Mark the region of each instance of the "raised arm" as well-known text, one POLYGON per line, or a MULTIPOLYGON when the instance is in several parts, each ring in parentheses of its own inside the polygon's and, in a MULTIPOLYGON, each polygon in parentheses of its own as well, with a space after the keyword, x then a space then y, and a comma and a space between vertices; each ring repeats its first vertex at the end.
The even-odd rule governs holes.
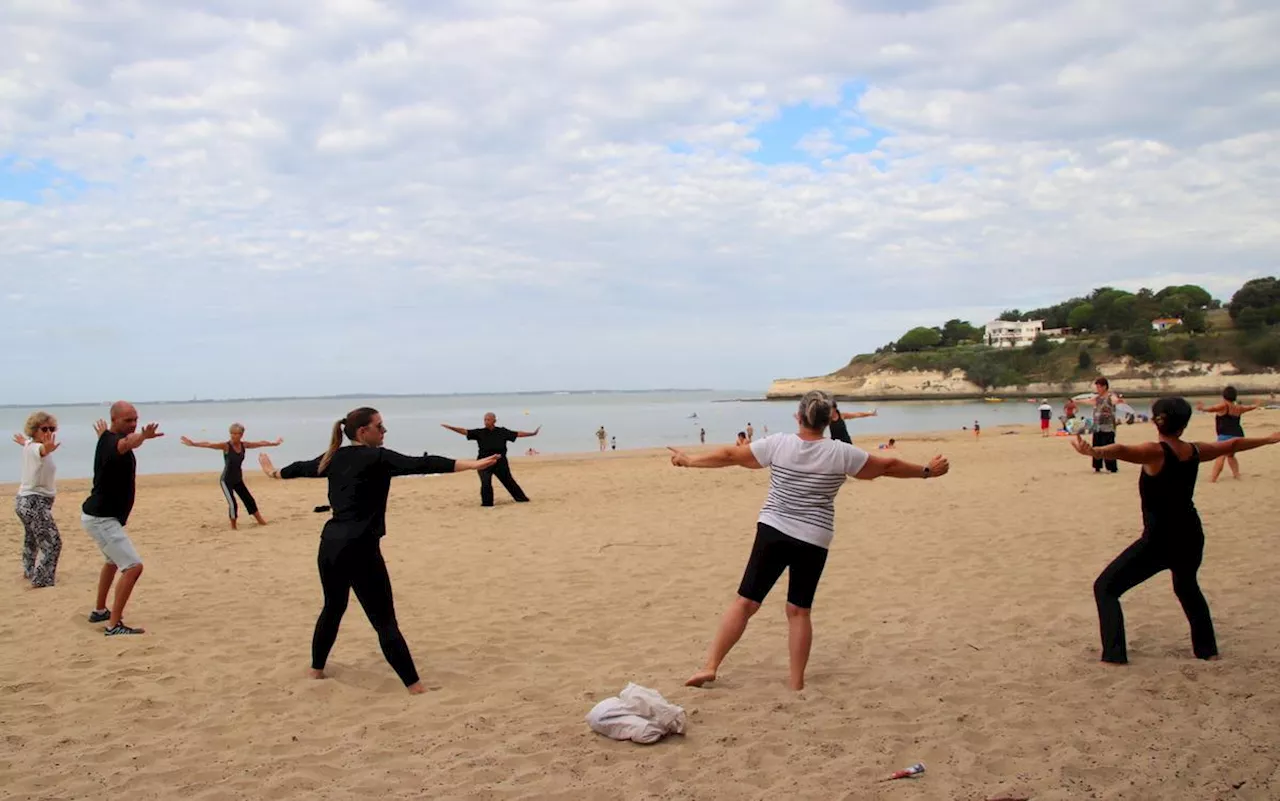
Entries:
POLYGON ((1226 441, 1206 443, 1196 443, 1199 456, 1201 462, 1211 461, 1221 456, 1231 455, 1241 451, 1251 450, 1260 447, 1280 442, 1280 430, 1265 437, 1241 438, 1234 438, 1226 441))
POLYGON ((536 436, 540 430, 540 425, 534 431, 530 432, 517 431, 516 434, 517 438, 524 437, 529 437, 536 436))
POLYGON ((20 433, 15 433, 13 436, 13 441, 21 447, 25 447, 28 441, 24 434, 20 433))
POLYGON ((425 453, 421 456, 411 456, 383 448, 382 459, 392 476, 450 473, 484 469, 496 463, 499 458, 497 454, 478 460, 457 460, 425 453))
POLYGON ((848 420, 879 416, 876 409, 869 412, 841 412, 841 418, 848 420))
POLYGON ((191 447, 204 448, 217 450, 226 452, 227 444, 223 442, 194 441, 183 435, 180 439, 181 444, 191 447))
POLYGON ((1163 450, 1158 442, 1147 442, 1136 445, 1113 444, 1100 447, 1096 447, 1084 441, 1078 433, 1071 444, 1078 453, 1094 459, 1107 460, 1116 460, 1139 464, 1157 464, 1162 462, 1164 458, 1163 450))
POLYGON ((320 478, 319 466, 322 456, 318 456, 310 460, 294 462, 277 471, 267 454, 259 454, 259 463, 264 473, 271 478, 276 479, 311 478, 320 478))
POLYGON ((758 462, 750 445, 730 445, 693 455, 687 454, 679 449, 667 446, 672 453, 671 460, 672 465, 679 467, 708 468, 718 468, 730 466, 739 466, 751 469, 761 469, 762 465, 758 462))
POLYGON ((898 458, 873 455, 868 455, 867 461, 854 477, 860 480, 873 480, 880 477, 907 478, 915 478, 919 479, 937 477, 949 473, 949 461, 941 455, 934 456, 927 465, 914 464, 898 458))
POLYGON ((118 440, 117 447, 118 453, 123 454, 139 447, 147 440, 164 436, 164 434, 158 431, 158 423, 153 422, 146 425, 139 430, 129 435, 118 440))
POLYGON ((283 438, 278 438, 274 441, 242 441, 242 446, 246 448, 256 448, 273 447, 281 445, 283 442, 283 438))
POLYGON ((467 436, 468 430, 464 428, 450 425, 446 424, 441 424, 442 427, 449 430, 464 436, 467 436))

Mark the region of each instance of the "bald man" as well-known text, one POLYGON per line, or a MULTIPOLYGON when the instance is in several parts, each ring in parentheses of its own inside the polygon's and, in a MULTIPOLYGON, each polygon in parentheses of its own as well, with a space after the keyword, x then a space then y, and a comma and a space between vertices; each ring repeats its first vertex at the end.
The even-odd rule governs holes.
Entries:
POLYGON ((124 608, 143 569, 143 564, 125 529, 135 498, 136 459, 133 452, 147 440, 162 436, 156 423, 151 423, 138 430, 138 413, 133 404, 119 400, 110 409, 111 424, 99 435, 94 460, 94 475, 91 493, 82 506, 81 524, 99 547, 106 560, 100 573, 95 607, 89 618, 90 622, 106 622, 105 635, 142 634, 144 629, 127 626, 122 619, 124 608), (121 575, 116 587, 114 602, 109 611, 106 606, 108 594, 118 571, 121 575))
POLYGON ((481 483, 481 499, 483 507, 492 507, 494 503, 494 494, 492 480, 495 475, 517 503, 522 503, 530 501, 512 475, 507 458, 507 444, 519 438, 536 436, 540 430, 540 426, 531 432, 516 431, 496 426, 496 415, 491 412, 484 415, 484 424, 483 428, 469 429, 443 424, 442 427, 465 436, 468 440, 477 441, 479 460, 492 455, 498 455, 499 459, 492 467, 478 471, 481 483))

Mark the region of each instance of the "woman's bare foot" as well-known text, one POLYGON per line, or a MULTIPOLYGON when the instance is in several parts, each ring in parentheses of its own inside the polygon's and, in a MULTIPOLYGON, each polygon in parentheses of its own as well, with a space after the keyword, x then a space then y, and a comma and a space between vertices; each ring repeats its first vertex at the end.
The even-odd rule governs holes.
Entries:
POLYGON ((685 686, 694 687, 700 687, 709 682, 715 681, 717 674, 715 670, 709 670, 705 669, 696 673, 685 682, 685 686))
POLYGON ((799 691, 804 689, 804 681, 805 680, 801 679, 797 682, 789 679, 788 684, 789 688, 794 691, 799 691))
POLYGON ((313 679, 322 679, 326 678, 325 674, 323 670, 312 669, 308 669, 308 676, 313 679))
POLYGON ((419 681, 407 687, 408 692, 413 695, 426 693, 428 691, 423 684, 419 681))
POLYGON ((238 530, 238 524, 236 519, 230 519, 230 528, 233 530, 238 530))

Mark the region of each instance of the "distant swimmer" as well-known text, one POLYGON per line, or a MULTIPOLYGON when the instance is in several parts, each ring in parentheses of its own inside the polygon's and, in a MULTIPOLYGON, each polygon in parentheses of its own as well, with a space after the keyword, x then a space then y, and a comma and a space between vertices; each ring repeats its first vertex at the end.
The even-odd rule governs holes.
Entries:
POLYGON ((1280 431, 1266 438, 1232 438, 1212 443, 1190 443, 1181 438, 1192 415, 1191 406, 1180 396, 1158 399, 1152 406, 1152 415, 1158 434, 1158 440, 1134 445, 1111 444, 1099 447, 1088 444, 1078 435, 1071 440, 1076 451, 1095 460, 1119 460, 1141 465, 1138 487, 1143 521, 1142 536, 1115 558, 1095 580, 1094 591, 1099 618, 1103 662, 1121 664, 1127 662, 1125 630, 1120 596, 1166 569, 1172 573, 1173 589, 1189 622, 1194 655, 1201 659, 1216 659, 1218 652, 1210 611, 1196 578, 1203 559, 1205 537, 1193 497, 1200 462, 1280 442, 1280 431))
MULTIPOLYGON (((1211 407, 1206 407, 1199 401, 1196 406, 1198 411, 1216 414, 1215 427, 1218 441, 1226 441, 1231 439, 1244 437, 1241 419, 1243 414, 1259 409, 1260 405, 1245 405, 1238 402, 1238 393, 1234 386, 1226 386, 1222 393, 1223 401, 1211 407)), ((1234 454, 1220 456, 1215 462, 1210 477, 1210 483, 1216 483, 1222 472, 1224 464, 1229 466, 1234 479, 1240 479, 1239 463, 1234 454)))
POLYGON ((274 441, 245 441, 243 438, 245 430, 241 424, 233 423, 229 428, 229 440, 220 442, 194 441, 185 436, 180 438, 181 443, 190 447, 213 449, 222 452, 224 456, 224 466, 219 481, 227 505, 230 527, 236 530, 238 526, 238 506, 236 500, 237 494, 243 502, 247 513, 254 517, 258 524, 266 526, 267 522, 260 513, 256 501, 245 483, 242 469, 246 449, 251 449, 280 446, 284 439, 278 438, 274 441))
POLYGON ((754 469, 770 468, 770 490, 758 517, 754 544, 735 597, 723 615, 702 668, 686 681, 687 686, 700 687, 717 679, 720 666, 784 571, 789 571, 786 611, 789 633, 789 688, 803 690, 812 641, 811 609, 834 534, 835 498, 849 475, 866 481, 884 476, 899 478, 930 478, 945 475, 950 468, 946 459, 938 455, 927 465, 914 465, 893 457, 873 455, 851 445, 824 437, 831 420, 832 398, 825 392, 811 391, 800 401, 797 434, 782 433, 747 445, 728 446, 692 456, 672 447, 671 463, 676 467, 711 468, 738 466, 754 469))
POLYGON ((333 425, 330 444, 325 454, 276 469, 265 452, 258 457, 263 470, 272 479, 326 478, 332 514, 322 530, 317 561, 324 600, 312 637, 310 677, 321 680, 353 590, 377 634, 382 653, 411 695, 425 692, 404 638, 398 626, 389 574, 379 544, 386 531, 386 512, 392 478, 399 476, 450 473, 489 468, 497 461, 496 455, 473 462, 432 455, 410 456, 382 447, 386 429, 379 411, 364 406, 348 413, 333 425), (350 444, 343 446, 343 436, 350 444))
POLYGON ((540 425, 531 432, 516 431, 496 426, 496 415, 490 411, 484 417, 484 427, 473 429, 466 429, 442 423, 444 428, 465 436, 469 440, 477 442, 479 460, 492 456, 499 457, 495 463, 478 471, 481 483, 481 502, 483 507, 493 507, 494 501, 492 479, 496 476, 517 503, 524 503, 530 500, 513 477, 507 457, 507 444, 519 438, 536 436, 540 430, 540 425))

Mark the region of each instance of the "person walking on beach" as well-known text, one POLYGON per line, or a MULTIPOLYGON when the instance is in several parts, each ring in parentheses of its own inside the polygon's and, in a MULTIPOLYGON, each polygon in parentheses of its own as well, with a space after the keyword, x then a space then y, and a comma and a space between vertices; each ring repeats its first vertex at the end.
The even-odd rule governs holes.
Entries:
POLYGON ((398 476, 449 473, 490 468, 497 460, 497 455, 472 462, 431 455, 409 456, 383 447, 386 428, 378 410, 361 406, 334 423, 327 452, 310 460, 295 462, 277 470, 266 453, 258 455, 262 470, 273 479, 326 478, 331 516, 322 529, 317 562, 325 601, 313 631, 310 677, 321 680, 352 590, 375 630, 384 656, 411 694, 425 693, 406 642, 398 628, 390 579, 379 544, 386 531, 386 513, 391 479, 398 476), (350 445, 342 446, 344 434, 350 445))
POLYGON ((705 428, 700 428, 700 443, 705 445, 706 439, 706 433, 705 428))
POLYGON ((834 399, 832 405, 832 416, 830 426, 830 434, 831 438, 848 444, 852 444, 845 420, 858 419, 877 416, 877 411, 865 412, 840 412, 834 399))
POLYGON ((685 681, 687 686, 700 687, 717 678, 719 668, 784 570, 790 570, 786 609, 789 630, 790 688, 802 690, 812 642, 811 609, 834 533, 834 499, 849 475, 866 481, 883 476, 899 478, 929 478, 947 474, 948 460, 938 455, 927 465, 916 465, 891 457, 872 455, 856 447, 824 436, 832 418, 832 397, 823 391, 811 391, 800 400, 796 434, 779 434, 751 444, 725 447, 693 456, 671 447, 671 463, 678 467, 707 468, 738 466, 754 469, 771 468, 770 489, 758 517, 754 544, 735 598, 724 613, 702 669, 685 681))
POLYGON ((444 428, 465 436, 469 440, 477 442, 479 459, 497 455, 497 461, 490 466, 479 470, 481 486, 481 507, 491 507, 495 504, 492 482, 495 475, 517 503, 526 503, 529 499, 512 475, 507 456, 507 444, 519 438, 536 436, 540 430, 540 425, 533 432, 516 431, 496 426, 496 415, 490 411, 484 417, 483 428, 467 429, 442 423, 444 428))
POLYGON ((179 438, 182 444, 190 447, 205 448, 221 451, 224 457, 224 466, 219 481, 225 499, 227 503, 230 526, 233 530, 238 529, 238 506, 236 500, 236 494, 243 501, 246 512, 253 516, 259 525, 268 524, 259 511, 256 501, 244 481, 242 468, 246 450, 278 446, 284 442, 282 438, 272 441, 243 441, 245 429, 240 423, 233 423, 229 428, 229 440, 220 442, 194 441, 185 436, 179 438))
POLYGON ((54 586, 62 544, 59 530, 52 511, 56 495, 56 466, 52 455, 59 445, 56 438, 58 426, 57 419, 45 411, 38 411, 27 417, 23 434, 15 436, 15 441, 22 445, 22 467, 19 487, 15 500, 15 511, 24 528, 22 557, 23 577, 37 588, 54 586))
POLYGON ((1280 442, 1280 431, 1266 438, 1234 438, 1212 443, 1188 443, 1181 439, 1192 414, 1191 406, 1182 397, 1159 398, 1151 408, 1159 439, 1135 445, 1089 445, 1078 435, 1072 439, 1076 451, 1097 460, 1119 460, 1142 465, 1138 485, 1143 521, 1142 535, 1110 563, 1095 580, 1094 591, 1099 617, 1103 662, 1117 664, 1128 662, 1123 615, 1119 599, 1123 594, 1166 569, 1172 572, 1173 589, 1189 622, 1194 655, 1201 659, 1216 659, 1218 651, 1209 608, 1196 578, 1203 559, 1204 533, 1193 499, 1199 463, 1242 451, 1280 442))
POLYGON ((136 458, 134 451, 148 440, 164 436, 158 429, 158 423, 149 423, 138 430, 138 413, 133 404, 120 400, 110 407, 110 426, 99 436, 95 452, 92 491, 82 505, 81 525, 99 547, 106 561, 100 572, 95 605, 89 617, 90 622, 106 622, 106 636, 142 634, 144 629, 127 626, 122 618, 124 609, 143 570, 143 563, 128 535, 126 526, 135 502, 136 486, 136 458), (106 608, 107 598, 118 571, 120 575, 111 609, 106 608))
MULTIPOLYGON (((1238 403, 1238 393, 1234 386, 1226 386, 1222 393, 1223 401, 1211 407, 1205 407, 1202 401, 1195 405, 1198 411, 1216 414, 1215 427, 1218 441, 1226 441, 1231 439, 1244 437, 1241 419, 1243 414, 1259 409, 1260 405, 1246 405, 1238 403)), ((1215 462, 1211 472, 1210 483, 1216 483, 1225 465, 1230 467, 1233 479, 1240 479, 1239 463, 1234 454, 1220 456, 1215 462)))
MULTIPOLYGON (((1103 448, 1115 442, 1116 432, 1116 406, 1121 400, 1119 396, 1110 392, 1108 379, 1100 376, 1094 382, 1095 395, 1087 399, 1081 399, 1080 403, 1094 406, 1092 444, 1096 448, 1103 448)), ((1104 466, 1108 472, 1114 474, 1118 472, 1118 465, 1116 459, 1094 459, 1093 464, 1094 473, 1100 473, 1104 466)))
POLYGON ((754 429, 751 423, 749 421, 745 430, 746 437, 748 442, 752 442, 754 439, 754 429))
POLYGON ((1049 431, 1052 417, 1052 408, 1047 398, 1043 400, 1038 408, 1042 437, 1047 437, 1051 436, 1049 431))
POLYGON ((606 430, 602 425, 597 431, 596 434, 598 440, 599 450, 603 453, 606 449, 606 441, 608 437, 606 430))

